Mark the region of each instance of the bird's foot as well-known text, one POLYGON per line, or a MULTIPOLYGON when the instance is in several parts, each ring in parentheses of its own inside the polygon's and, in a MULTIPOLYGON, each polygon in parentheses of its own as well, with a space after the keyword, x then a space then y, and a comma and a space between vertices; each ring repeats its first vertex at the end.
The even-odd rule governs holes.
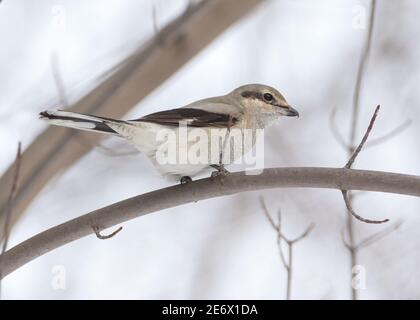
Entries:
POLYGON ((191 182, 192 182, 192 178, 188 176, 182 176, 180 180, 180 184, 182 185, 187 184, 191 182))
POLYGON ((227 176, 230 172, 225 168, 223 164, 219 165, 212 165, 210 166, 218 170, 211 173, 211 179, 214 181, 218 176, 223 184, 223 178, 227 176))

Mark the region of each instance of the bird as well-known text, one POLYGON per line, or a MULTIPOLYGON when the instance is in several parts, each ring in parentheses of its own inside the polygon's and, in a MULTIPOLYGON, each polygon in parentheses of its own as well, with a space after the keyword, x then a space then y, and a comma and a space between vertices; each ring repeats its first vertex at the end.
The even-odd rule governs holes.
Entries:
POLYGON ((239 87, 225 95, 208 98, 196 101, 179 108, 170 109, 149 114, 137 119, 129 120, 122 120, 61 110, 55 111, 44 111, 40 113, 40 118, 54 125, 117 136, 127 140, 148 157, 161 174, 168 178, 178 180, 183 184, 190 182, 192 178, 208 169, 214 168, 212 178, 229 173, 224 167, 244 157, 255 145, 258 135, 266 128, 283 117, 299 117, 298 111, 288 104, 284 96, 275 88, 261 84, 248 84, 239 87), (232 145, 231 141, 236 141, 231 137, 239 137, 238 143, 232 145))

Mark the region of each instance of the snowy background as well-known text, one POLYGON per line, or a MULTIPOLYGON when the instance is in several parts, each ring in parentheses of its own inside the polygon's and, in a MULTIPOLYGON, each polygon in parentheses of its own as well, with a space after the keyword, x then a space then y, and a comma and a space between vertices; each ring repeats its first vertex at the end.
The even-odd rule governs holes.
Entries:
MULTIPOLYGON (((264 195, 272 213, 282 208, 284 232, 291 237, 298 235, 312 222, 317 224, 310 236, 295 246, 293 299, 348 299, 350 295, 350 261, 339 234, 347 219, 340 192, 330 190, 279 189, 260 192, 252 192, 190 204, 148 215, 125 223, 123 231, 109 241, 101 241, 89 236, 53 251, 29 263, 8 276, 3 282, 2 299, 153 299, 157 298, 180 299, 284 299, 286 274, 279 257, 275 233, 261 212, 257 196, 264 195), (66 272, 66 289, 56 289, 52 284, 57 268, 66 272)), ((355 13, 368 6, 369 1, 334 0, 267 0, 253 12, 225 32, 131 111, 127 118, 186 104, 200 98, 224 94, 245 83, 263 83, 278 88, 301 114, 300 119, 287 119, 265 131, 265 166, 342 166, 346 161, 346 153, 335 140, 329 127, 329 119, 332 109, 338 107, 337 124, 344 136, 348 136, 354 82, 360 54, 367 30, 354 27, 355 13)), ((18 140, 27 147, 47 125, 38 119, 38 112, 59 103, 51 65, 55 56, 70 103, 76 101, 99 81, 101 76, 153 35, 153 9, 160 28, 184 11, 188 1, 178 0, 37 1, 7 0, 0 4, 0 149, 0 172, 4 172, 14 159, 18 140), (58 14, 65 19, 64 27, 54 24, 58 14)), ((362 152, 355 166, 361 168, 420 175, 419 66, 420 46, 416 40, 420 31, 420 2, 415 0, 378 0, 371 55, 361 96, 360 138, 376 105, 383 106, 371 138, 381 136, 410 118, 413 124, 402 133, 385 143, 362 152)), ((144 155, 108 157, 96 148, 50 182, 28 208, 11 233, 10 247, 41 231, 105 205, 169 185, 154 170, 144 155)), ((419 299, 420 251, 420 200, 410 197, 363 192, 355 201, 355 207, 363 216, 405 221, 400 229, 360 252, 359 262, 366 270, 366 289, 360 291, 360 298, 419 299)), ((384 227, 356 222, 356 235, 360 240, 384 227)), ((104 144, 118 148, 128 148, 115 138, 109 138, 104 144)))

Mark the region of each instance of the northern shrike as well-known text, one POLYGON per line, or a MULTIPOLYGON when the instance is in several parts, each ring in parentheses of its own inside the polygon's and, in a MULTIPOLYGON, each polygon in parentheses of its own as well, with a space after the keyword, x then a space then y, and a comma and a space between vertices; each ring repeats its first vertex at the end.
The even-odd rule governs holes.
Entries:
POLYGON ((134 120, 119 120, 96 116, 64 111, 45 111, 40 113, 40 117, 51 124, 61 126, 119 136, 128 140, 143 153, 147 155, 163 175, 180 179, 182 183, 190 181, 191 177, 210 167, 217 168, 219 173, 225 172, 223 164, 232 163, 252 149, 255 144, 257 133, 262 130, 283 116, 299 116, 298 112, 289 105, 281 93, 269 86, 258 84, 250 84, 239 87, 226 95, 200 100, 179 108, 156 112, 134 120), (243 136, 246 131, 250 131, 252 138, 233 146, 228 146, 228 150, 232 150, 234 156, 226 161, 222 153, 224 146, 220 146, 220 140, 216 140, 218 148, 214 149, 209 137, 217 130, 216 138, 223 138, 225 142, 230 140, 231 133, 236 130, 243 136), (209 151, 204 149, 199 151, 206 161, 189 161, 188 157, 190 150, 196 142, 198 136, 204 142, 204 146, 212 146, 209 151), (175 152, 180 153, 170 161, 163 156, 175 152), (182 132, 186 133, 186 141, 182 142, 182 132), (188 137, 189 133, 194 133, 195 140, 188 137), (161 151, 164 144, 167 151, 161 151), (172 139, 168 139, 172 132, 172 139))

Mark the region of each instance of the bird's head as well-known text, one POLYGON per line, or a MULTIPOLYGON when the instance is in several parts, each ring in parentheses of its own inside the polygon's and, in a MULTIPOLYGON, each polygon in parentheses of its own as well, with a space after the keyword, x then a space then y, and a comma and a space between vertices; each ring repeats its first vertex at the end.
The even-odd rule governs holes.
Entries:
POLYGON ((299 117, 298 111, 291 107, 281 93, 275 89, 269 86, 258 84, 251 84, 242 86, 234 90, 231 94, 235 100, 240 102, 241 105, 250 111, 263 114, 275 116, 295 116, 299 117))

